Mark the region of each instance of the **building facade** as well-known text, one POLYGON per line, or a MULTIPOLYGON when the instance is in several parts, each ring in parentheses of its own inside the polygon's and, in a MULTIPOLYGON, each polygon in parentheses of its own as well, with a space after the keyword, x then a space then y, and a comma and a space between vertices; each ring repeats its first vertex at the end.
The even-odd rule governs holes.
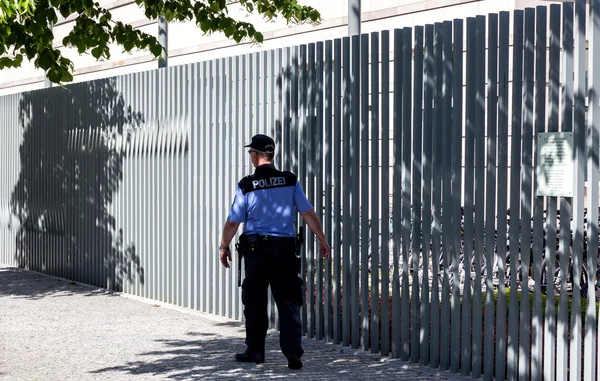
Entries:
MULTIPOLYGON (((322 22, 318 25, 288 25, 283 21, 266 22, 256 15, 247 15, 236 2, 228 7, 232 17, 245 18, 264 34, 264 43, 258 46, 246 43, 237 44, 221 34, 205 35, 192 23, 171 23, 168 27, 169 66, 178 65, 247 53, 252 51, 272 49, 343 37, 348 34, 348 0, 302 0, 303 4, 313 6, 321 12, 322 22)), ((405 27, 493 13, 563 2, 540 0, 363 0, 361 5, 362 33, 405 27)), ((75 63, 74 83, 154 69, 158 67, 158 61, 146 51, 126 53, 119 47, 114 47, 110 61, 98 61, 89 54, 79 55, 75 49, 63 49, 65 55, 75 63)), ((42 88, 45 84, 43 71, 34 67, 32 63, 24 62, 21 68, 0 70, 0 95, 16 93, 42 88)), ((132 0, 101 0, 100 3, 110 11, 115 19, 131 24, 136 28, 152 35, 158 35, 158 22, 146 19, 143 10, 132 0)), ((60 19, 54 27, 55 46, 60 47, 62 40, 72 28, 75 18, 60 19)))

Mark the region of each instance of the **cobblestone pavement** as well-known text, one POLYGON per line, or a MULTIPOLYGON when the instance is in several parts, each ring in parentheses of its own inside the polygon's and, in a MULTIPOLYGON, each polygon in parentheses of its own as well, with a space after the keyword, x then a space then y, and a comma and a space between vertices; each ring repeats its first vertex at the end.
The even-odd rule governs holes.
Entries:
POLYGON ((287 368, 287 361, 279 351, 277 332, 269 332, 267 344, 267 363, 259 365, 237 363, 233 358, 234 353, 243 349, 243 325, 235 321, 133 297, 123 296, 103 290, 36 273, 0 266, 0 380, 12 381, 123 380, 163 380, 284 379, 290 377, 297 380, 396 380, 425 381, 466 379, 451 374, 387 359, 310 339, 304 339, 303 369, 294 372, 287 368))

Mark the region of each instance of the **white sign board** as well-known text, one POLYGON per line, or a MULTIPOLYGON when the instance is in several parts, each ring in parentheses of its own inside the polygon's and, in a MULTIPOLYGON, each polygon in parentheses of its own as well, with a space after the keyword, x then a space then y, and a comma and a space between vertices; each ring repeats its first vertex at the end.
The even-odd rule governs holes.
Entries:
POLYGON ((536 173, 538 185, 537 196, 568 197, 573 197, 574 162, 573 149, 573 132, 551 132, 549 133, 538 133, 537 146, 537 162, 536 173))

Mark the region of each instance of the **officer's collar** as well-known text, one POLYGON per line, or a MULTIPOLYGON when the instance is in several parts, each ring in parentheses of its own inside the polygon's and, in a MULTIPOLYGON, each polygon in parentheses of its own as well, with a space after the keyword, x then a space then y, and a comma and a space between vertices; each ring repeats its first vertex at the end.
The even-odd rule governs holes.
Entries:
POLYGON ((264 164, 257 167, 256 168, 257 172, 258 170, 267 169, 275 169, 275 165, 271 163, 272 164, 264 164))

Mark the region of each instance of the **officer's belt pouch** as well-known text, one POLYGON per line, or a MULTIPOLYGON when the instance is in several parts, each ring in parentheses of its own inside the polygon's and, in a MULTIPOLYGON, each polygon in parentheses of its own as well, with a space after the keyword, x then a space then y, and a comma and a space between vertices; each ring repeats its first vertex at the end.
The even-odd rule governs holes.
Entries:
POLYGON ((248 251, 252 252, 257 250, 258 249, 259 235, 251 234, 253 235, 245 235, 246 247, 247 251, 248 251))

